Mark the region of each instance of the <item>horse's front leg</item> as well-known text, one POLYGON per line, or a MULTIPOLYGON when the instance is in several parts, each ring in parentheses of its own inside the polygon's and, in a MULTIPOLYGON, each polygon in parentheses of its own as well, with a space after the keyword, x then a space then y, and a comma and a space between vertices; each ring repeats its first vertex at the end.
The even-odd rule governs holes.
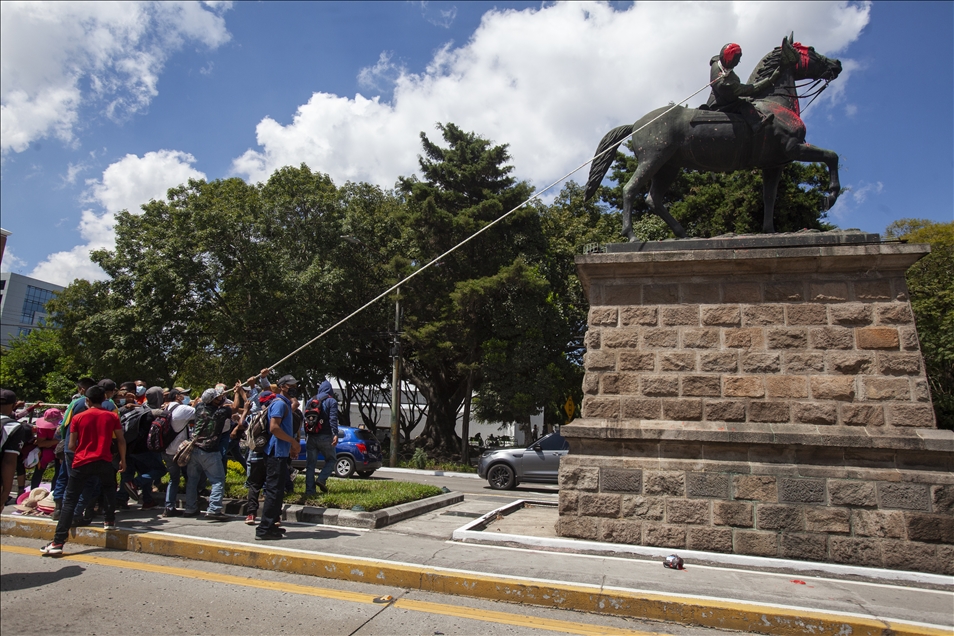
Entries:
POLYGON ((838 154, 833 151, 813 146, 809 144, 799 144, 791 154, 791 158, 796 161, 803 162, 822 162, 826 164, 829 170, 830 179, 830 183, 826 200, 827 209, 831 209, 840 195, 839 164, 838 154))
POLYGON ((777 194, 777 189, 782 171, 782 166, 767 168, 762 170, 763 181, 763 198, 764 208, 763 233, 774 233, 774 210, 777 194))

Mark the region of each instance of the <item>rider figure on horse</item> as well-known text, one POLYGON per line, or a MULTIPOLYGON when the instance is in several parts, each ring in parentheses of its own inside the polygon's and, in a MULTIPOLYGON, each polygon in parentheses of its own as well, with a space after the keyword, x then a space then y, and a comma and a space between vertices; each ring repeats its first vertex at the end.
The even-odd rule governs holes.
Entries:
POLYGON ((738 65, 743 51, 738 44, 729 43, 722 48, 719 55, 712 57, 710 61, 710 79, 712 92, 706 104, 709 110, 740 114, 756 133, 772 122, 774 114, 764 117, 746 97, 758 95, 773 87, 781 73, 777 68, 771 76, 754 84, 743 84, 733 69, 738 65))

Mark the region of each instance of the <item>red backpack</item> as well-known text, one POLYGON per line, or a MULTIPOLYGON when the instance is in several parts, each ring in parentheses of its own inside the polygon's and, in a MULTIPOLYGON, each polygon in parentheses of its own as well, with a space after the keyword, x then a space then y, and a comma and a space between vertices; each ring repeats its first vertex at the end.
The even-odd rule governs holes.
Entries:
POLYGON ((172 442, 178 434, 173 428, 172 423, 172 411, 180 404, 172 404, 168 409, 154 410, 155 416, 151 424, 147 435, 146 446, 149 451, 158 452, 165 452, 165 450, 172 442))
POLYGON ((304 427, 306 434, 312 435, 322 433, 326 428, 326 415, 322 407, 322 401, 316 398, 312 398, 308 403, 304 415, 304 427))

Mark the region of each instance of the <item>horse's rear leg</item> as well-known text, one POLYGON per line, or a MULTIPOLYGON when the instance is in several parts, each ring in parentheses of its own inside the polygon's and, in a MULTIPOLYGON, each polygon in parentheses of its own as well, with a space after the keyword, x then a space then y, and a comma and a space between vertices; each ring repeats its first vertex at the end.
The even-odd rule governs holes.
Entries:
MULTIPOLYGON (((630 242, 637 241, 632 229, 632 202, 636 195, 651 181, 655 182, 659 177, 657 173, 664 169, 669 156, 659 156, 651 158, 642 158, 635 172, 624 188, 623 195, 623 223, 622 234, 628 238, 630 242)), ((661 204, 657 205, 655 201, 662 201, 662 195, 653 200, 654 211, 667 222, 677 236, 684 237, 685 233, 683 229, 661 204)), ((671 185, 673 179, 669 179, 663 192, 671 185)))
POLYGON ((655 175, 652 180, 649 193, 650 197, 649 201, 653 207, 655 213, 663 219, 670 227, 676 236, 682 238, 686 236, 685 230, 681 225, 669 212, 664 203, 666 194, 678 176, 679 174, 679 168, 671 165, 664 165, 655 175))
POLYGON ((764 208, 763 233, 774 233, 774 210, 777 194, 777 190, 782 172, 782 167, 777 167, 767 168, 762 170, 763 182, 763 200, 764 208))

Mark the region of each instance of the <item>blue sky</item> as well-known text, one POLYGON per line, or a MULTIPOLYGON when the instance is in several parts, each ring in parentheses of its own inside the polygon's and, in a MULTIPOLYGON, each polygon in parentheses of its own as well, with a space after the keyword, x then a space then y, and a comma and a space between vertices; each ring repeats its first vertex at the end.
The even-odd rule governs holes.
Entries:
POLYGON ((13 4, 0 4, 2 131, 2 226, 12 232, 2 268, 64 284, 76 277, 102 277, 88 258, 89 249, 113 245, 111 218, 119 209, 132 209, 191 177, 213 179, 234 176, 257 182, 282 165, 305 163, 332 176, 336 183, 362 179, 387 187, 416 170, 420 130, 436 136, 434 123, 448 120, 511 148, 518 176, 541 188, 589 158, 606 130, 635 120, 653 108, 685 97, 708 81, 707 59, 729 40, 743 45, 742 76, 791 29, 798 40, 844 62, 846 71, 805 113, 809 142, 841 154, 842 184, 850 188, 829 216, 836 225, 880 232, 893 220, 910 216, 951 222, 954 209, 954 12, 953 3, 659 3, 565 4, 467 2, 315 3, 13 4))

